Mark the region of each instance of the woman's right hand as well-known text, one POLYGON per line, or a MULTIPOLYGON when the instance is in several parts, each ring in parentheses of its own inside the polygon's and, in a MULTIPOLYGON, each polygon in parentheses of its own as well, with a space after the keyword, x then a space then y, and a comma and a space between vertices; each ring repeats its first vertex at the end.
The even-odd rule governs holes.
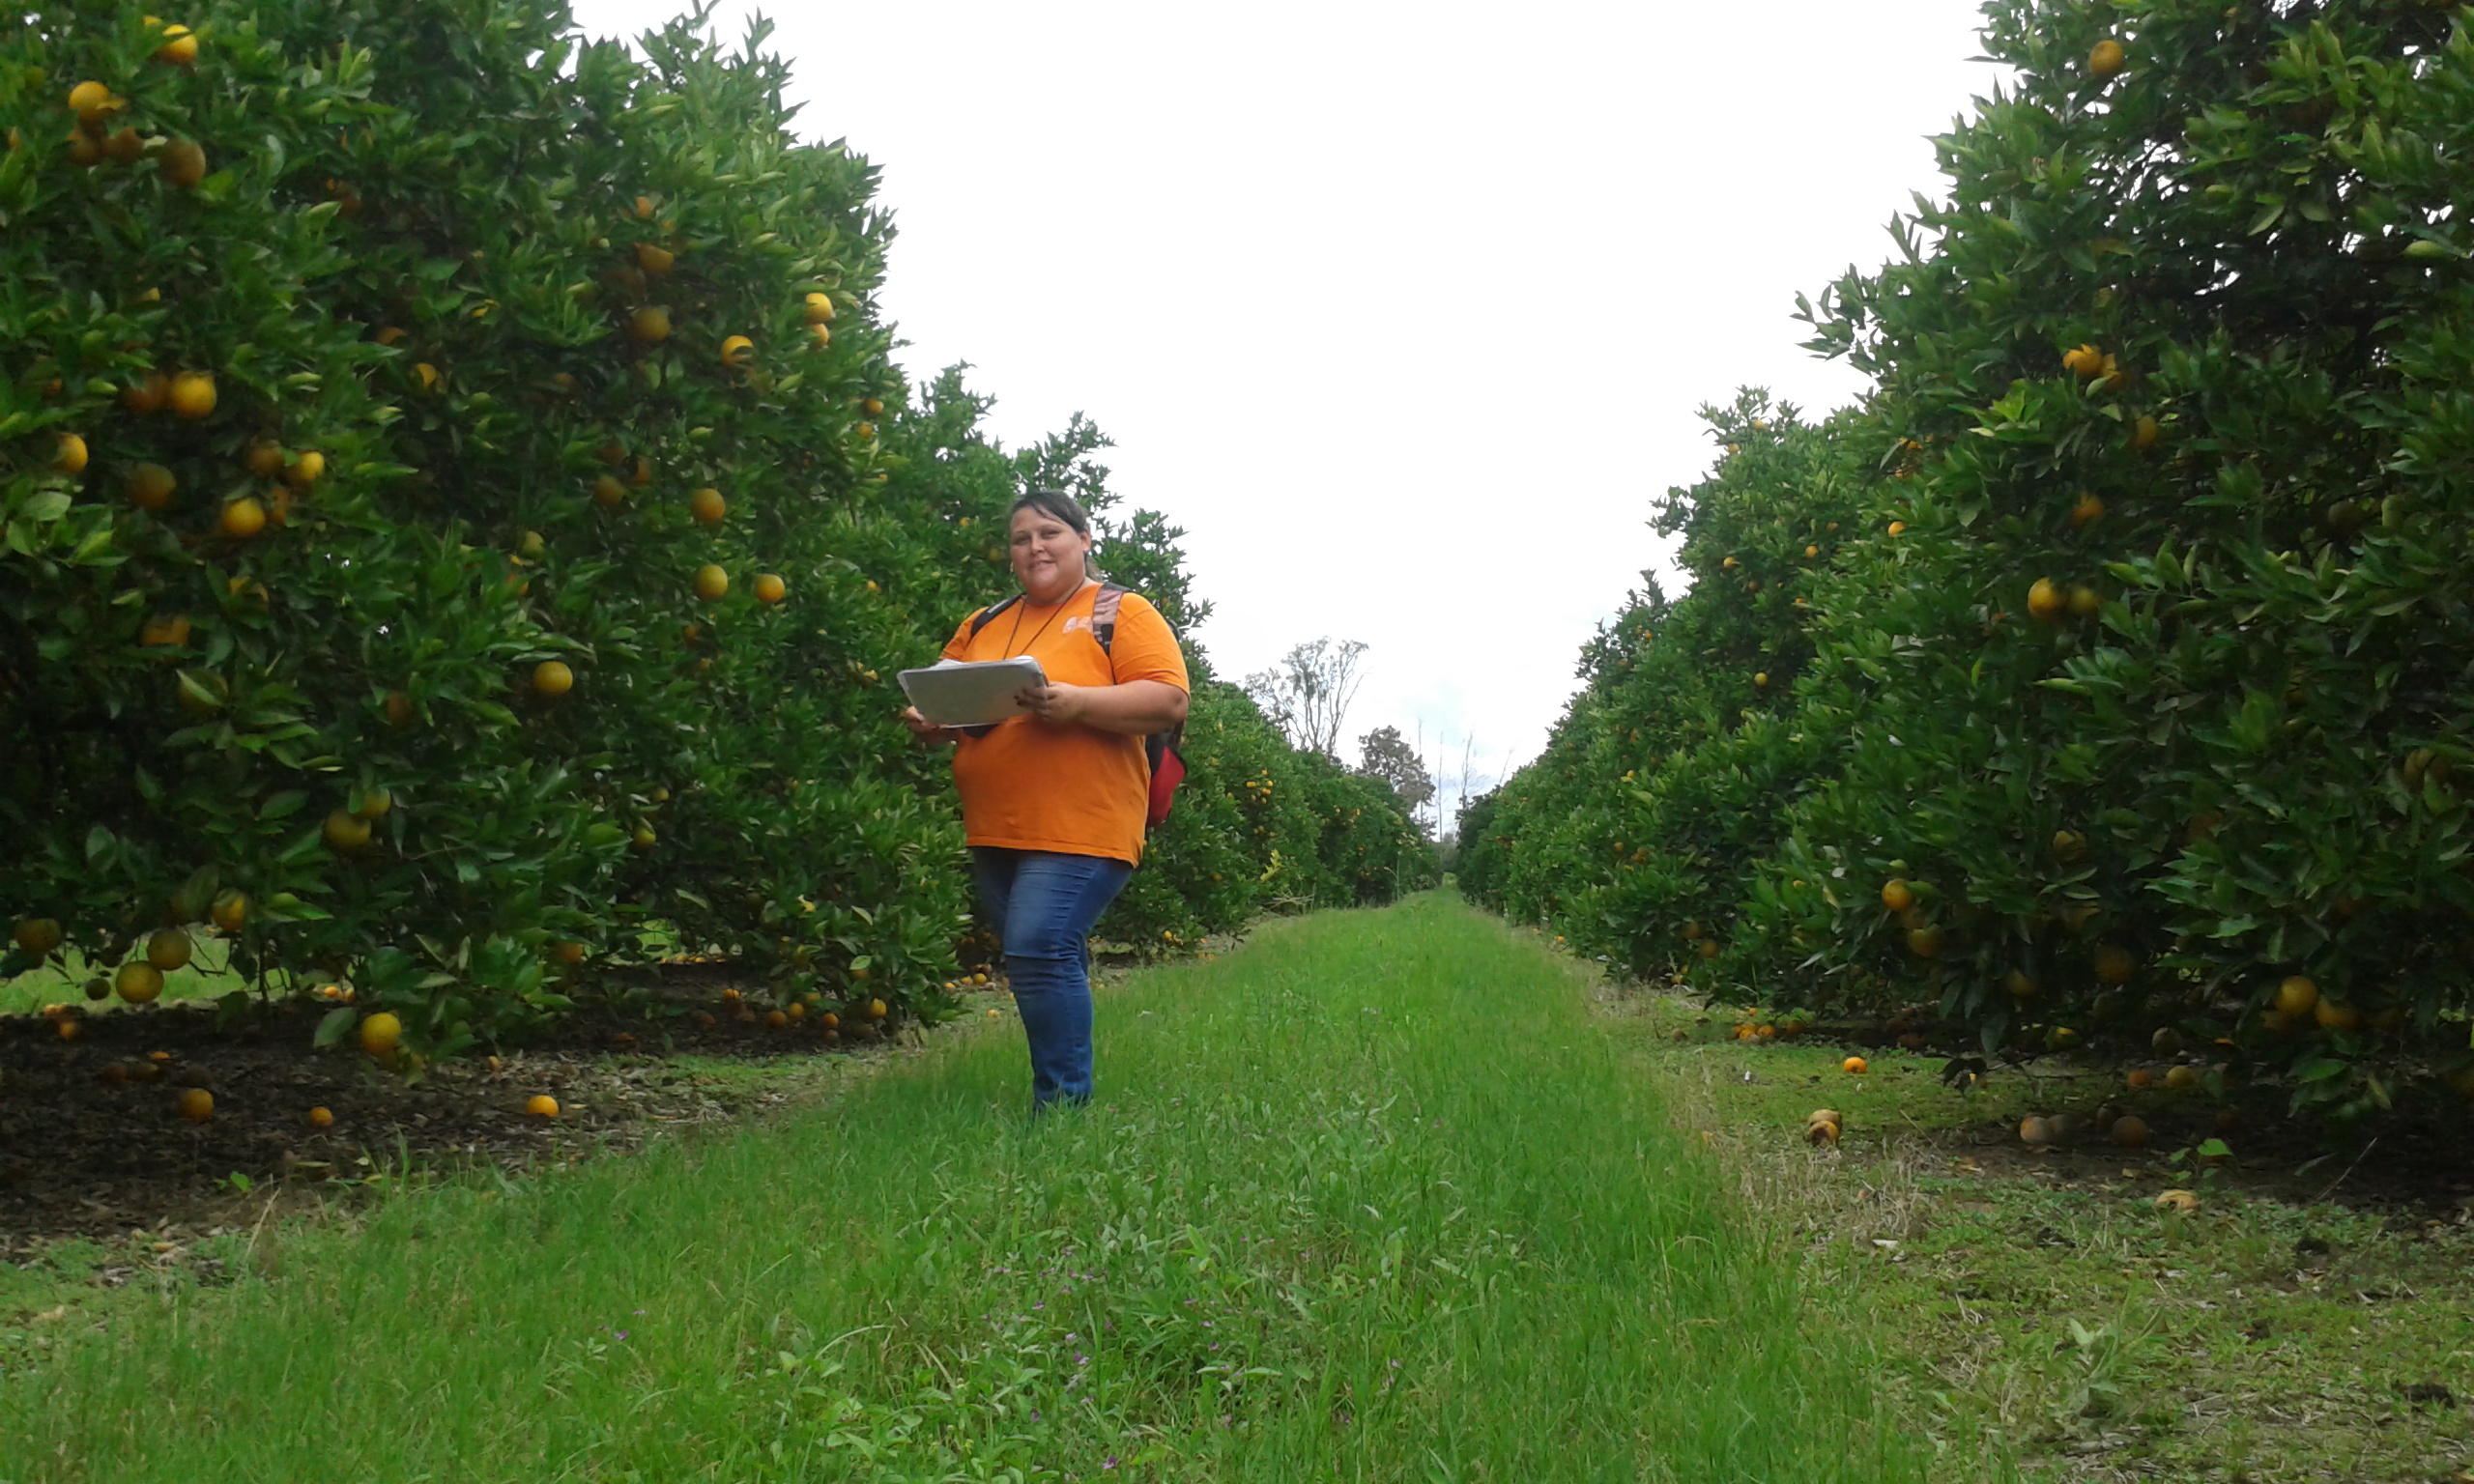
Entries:
POLYGON ((914 706, 905 708, 901 714, 901 720, 918 741, 932 745, 954 740, 956 729, 929 722, 914 706))

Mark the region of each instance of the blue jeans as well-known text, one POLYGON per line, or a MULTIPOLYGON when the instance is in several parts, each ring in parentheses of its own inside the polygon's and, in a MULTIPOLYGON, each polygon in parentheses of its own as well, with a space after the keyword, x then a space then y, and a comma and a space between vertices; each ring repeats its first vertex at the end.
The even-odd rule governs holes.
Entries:
POLYGON ((999 935, 1016 1004, 1028 1039, 1035 1110, 1055 1101, 1087 1102, 1092 1093, 1093 1023, 1087 934, 1131 876, 1133 866, 1111 858, 972 845, 975 888, 999 935))

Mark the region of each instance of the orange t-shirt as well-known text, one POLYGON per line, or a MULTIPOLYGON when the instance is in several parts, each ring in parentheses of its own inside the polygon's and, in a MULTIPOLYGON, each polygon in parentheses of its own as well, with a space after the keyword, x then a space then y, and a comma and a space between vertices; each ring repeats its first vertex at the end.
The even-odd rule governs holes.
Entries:
MULTIPOLYGON (((1018 715, 983 736, 961 738, 953 766, 970 844, 1108 857, 1139 864, 1150 781, 1143 738, 1075 724, 1054 724, 1018 715)), ((1092 581, 1058 604, 1037 605, 1024 598, 972 635, 966 618, 942 652, 950 660, 985 662, 1030 654, 1051 683, 1097 687, 1151 679, 1191 690, 1181 652, 1169 625, 1147 600, 1131 592, 1122 595, 1110 652, 1102 650, 1090 627, 1101 585, 1092 581)))

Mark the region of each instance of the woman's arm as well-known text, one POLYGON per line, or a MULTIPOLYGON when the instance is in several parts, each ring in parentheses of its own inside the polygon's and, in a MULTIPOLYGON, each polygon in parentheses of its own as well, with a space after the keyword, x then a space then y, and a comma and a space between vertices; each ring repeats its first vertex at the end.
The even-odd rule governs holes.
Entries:
POLYGON ((1148 735, 1182 724, 1188 715, 1189 698, 1187 691, 1160 680, 1138 679, 1114 685, 1095 687, 1054 683, 1042 687, 1026 688, 1018 695, 1023 705, 1041 720, 1061 724, 1078 724, 1108 731, 1135 735, 1148 735))

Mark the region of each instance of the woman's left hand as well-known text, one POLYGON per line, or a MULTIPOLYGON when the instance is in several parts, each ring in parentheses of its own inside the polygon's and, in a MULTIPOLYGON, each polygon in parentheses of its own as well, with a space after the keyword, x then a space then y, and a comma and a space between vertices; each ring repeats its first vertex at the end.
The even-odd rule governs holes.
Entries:
POLYGON ((1034 716, 1043 721, 1060 725, 1076 723, 1084 719, 1088 711, 1088 688, 1064 683, 1052 683, 1043 686, 1027 687, 1018 693, 1018 700, 1034 716))

